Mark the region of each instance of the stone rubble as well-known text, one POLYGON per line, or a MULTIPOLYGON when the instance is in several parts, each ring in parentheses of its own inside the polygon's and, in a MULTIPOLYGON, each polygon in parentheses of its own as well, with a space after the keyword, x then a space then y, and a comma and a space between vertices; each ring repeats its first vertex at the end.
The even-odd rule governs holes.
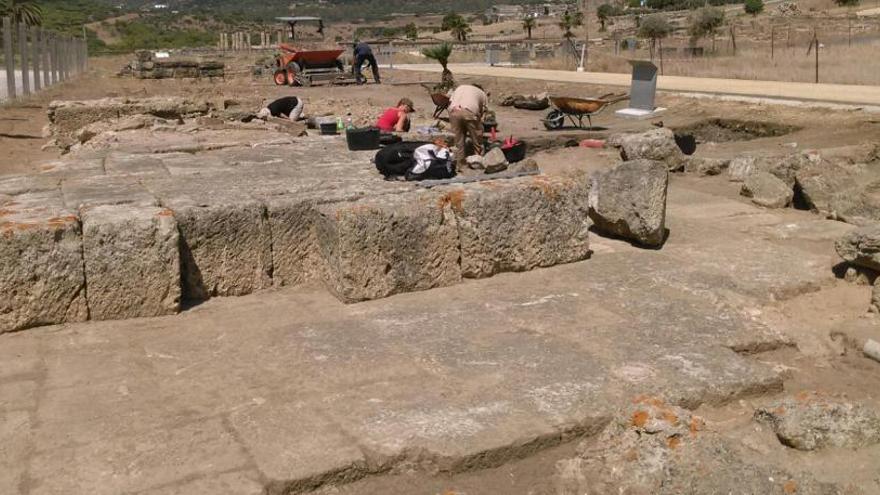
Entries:
POLYGON ((609 139, 609 145, 621 148, 621 158, 625 161, 644 159, 662 162, 666 165, 669 171, 678 171, 684 168, 687 158, 676 143, 673 131, 667 128, 658 128, 642 133, 625 135, 609 139))
POLYGON ((832 447, 858 448, 880 443, 880 416, 863 405, 851 403, 815 392, 803 392, 759 409, 755 413, 755 419, 769 425, 773 430, 782 444, 795 449, 809 451, 832 447))
POLYGON ((760 206, 768 208, 786 208, 791 202, 794 195, 793 190, 780 179, 768 172, 756 172, 748 176, 745 180, 741 189, 741 195, 751 198, 752 202, 760 206))

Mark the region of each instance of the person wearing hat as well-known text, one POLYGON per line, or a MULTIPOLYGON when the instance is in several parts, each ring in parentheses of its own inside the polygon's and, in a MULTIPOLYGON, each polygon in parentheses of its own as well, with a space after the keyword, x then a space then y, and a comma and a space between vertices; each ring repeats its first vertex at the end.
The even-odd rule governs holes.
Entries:
POLYGON ((379 128, 381 132, 408 132, 410 128, 410 120, 408 114, 414 112, 413 102, 408 98, 401 98, 398 102, 396 107, 386 109, 378 119, 375 126, 379 128))

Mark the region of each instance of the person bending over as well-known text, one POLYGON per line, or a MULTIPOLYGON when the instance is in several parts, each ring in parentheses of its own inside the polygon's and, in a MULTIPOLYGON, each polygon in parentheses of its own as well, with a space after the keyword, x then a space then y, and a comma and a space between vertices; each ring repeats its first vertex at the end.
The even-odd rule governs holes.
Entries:
POLYGON ((379 84, 381 83, 379 73, 378 64, 370 46, 370 45, 364 42, 358 42, 354 44, 354 68, 357 84, 363 84, 366 80, 362 73, 362 67, 365 62, 369 62, 375 82, 379 84))
POLYGON ((378 119, 375 125, 383 132, 408 132, 410 128, 410 121, 409 114, 414 111, 413 102, 407 98, 401 98, 395 107, 386 109, 378 119))
POLYGON ((276 100, 272 102, 258 112, 257 116, 262 119, 267 119, 269 116, 281 118, 288 118, 292 121, 297 121, 302 115, 304 104, 304 100, 298 97, 288 96, 276 100))
POLYGON ((462 170, 466 163, 467 154, 466 149, 466 141, 471 141, 474 155, 482 155, 483 147, 483 137, 482 120, 488 105, 488 96, 478 85, 459 85, 450 95, 449 115, 451 127, 454 134, 455 154, 458 172, 462 170))

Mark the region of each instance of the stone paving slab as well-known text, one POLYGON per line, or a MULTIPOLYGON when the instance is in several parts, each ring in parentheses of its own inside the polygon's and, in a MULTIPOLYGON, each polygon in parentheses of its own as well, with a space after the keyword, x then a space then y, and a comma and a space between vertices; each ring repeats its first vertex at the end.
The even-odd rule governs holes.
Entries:
POLYGON ((776 221, 751 206, 673 186, 670 190, 670 224, 675 234, 661 251, 637 249, 624 242, 592 237, 593 259, 524 273, 508 273, 425 292, 414 292, 348 306, 310 285, 208 302, 180 315, 118 322, 90 322, 0 336, 0 381, 17 395, 0 394, 0 412, 20 407, 28 415, 3 416, 0 431, 20 431, 4 454, 24 459, 0 487, 13 486, 26 475, 32 494, 63 486, 69 493, 183 493, 214 488, 223 493, 255 493, 258 484, 270 493, 287 493, 330 482, 344 482, 398 468, 457 471, 491 467, 570 439, 596 433, 619 407, 644 393, 690 407, 779 390, 783 382, 775 372, 734 350, 752 352, 787 345, 786 340, 756 317, 771 293, 792 294, 832 280, 833 250, 815 240, 814 218, 802 212, 774 212, 776 221), (785 225, 797 225, 786 239, 756 235, 753 255, 744 259, 719 247, 785 225), (767 275, 748 282, 741 277, 747 263, 767 275), (695 256, 698 250, 719 256, 695 256))

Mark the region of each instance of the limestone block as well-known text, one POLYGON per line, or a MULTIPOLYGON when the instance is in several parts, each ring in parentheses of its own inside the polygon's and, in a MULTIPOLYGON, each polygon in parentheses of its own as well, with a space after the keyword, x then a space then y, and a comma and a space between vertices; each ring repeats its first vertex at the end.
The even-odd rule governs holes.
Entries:
POLYGON ((248 294, 256 290, 270 287, 272 270, 271 235, 264 205, 239 188, 235 181, 194 177, 186 178, 149 180, 144 182, 148 189, 159 198, 162 205, 172 210, 179 226, 181 237, 181 263, 183 294, 183 300, 203 300, 215 296, 236 296, 248 294))
POLYGON ((60 178, 35 175, 23 175, 21 176, 11 176, 0 179, 0 194, 12 196, 27 193, 47 191, 58 189, 61 182, 60 178))
POLYGON ((680 170, 685 165, 686 157, 676 143, 673 131, 667 128, 658 128, 642 133, 622 136, 619 140, 622 159, 626 161, 645 159, 663 162, 670 171, 680 170))
POLYGON ((443 195, 430 191, 417 191, 408 193, 319 206, 316 211, 315 233, 326 272, 325 281, 331 291, 346 303, 385 297, 396 293, 416 291, 455 284, 461 280, 459 241, 455 218, 443 195))
POLYGON ((880 271, 880 224, 871 224, 859 228, 848 233, 834 243, 837 252, 843 260, 854 265, 877 271, 880 271))
POLYGON ((783 180, 768 172, 757 172, 748 176, 745 180, 741 189, 741 195, 751 198, 753 203, 766 208, 784 208, 790 204, 793 198, 793 190, 783 180))
MULTIPOLYGON (((118 175, 168 175, 168 172, 165 168, 161 159, 153 156, 140 154, 130 154, 118 152, 112 152, 107 157, 105 161, 105 169, 107 174, 118 175)), ((191 154, 191 158, 196 159, 191 154)))
POLYGON ((728 168, 728 176, 730 181, 735 182, 743 182, 746 178, 757 170, 757 158, 750 156, 738 156, 730 161, 728 168))
POLYGON ((83 270, 82 241, 79 221, 73 211, 65 209, 59 191, 44 191, 14 196, 0 205, 0 295, 0 333, 37 326, 87 320, 88 314, 85 295, 85 282, 83 270))
POLYGON ((712 176, 721 174, 730 164, 730 160, 714 158, 697 157, 691 156, 687 158, 685 165, 685 172, 694 173, 705 176, 712 176))
POLYGON ((102 157, 94 156, 80 156, 76 155, 57 160, 40 165, 40 174, 46 178, 65 179, 91 177, 102 175, 105 173, 102 157))
POLYGON ((455 213, 460 233, 462 276, 472 278, 487 277, 500 272, 522 271, 586 259, 590 255, 588 233, 590 222, 588 215, 588 187, 586 178, 554 178, 543 176, 532 176, 513 179, 470 184, 463 187, 446 189, 444 201, 449 203, 455 213))
POLYGON ((594 174, 590 195, 590 215, 599 231, 633 241, 644 246, 661 246, 665 238, 665 223, 668 176, 666 168, 659 162, 647 160, 638 160, 623 163, 612 169, 594 174))
POLYGON ((176 313, 179 309, 181 295, 180 280, 179 239, 177 224, 170 210, 158 207, 124 205, 120 206, 102 206, 86 209, 82 215, 85 271, 88 288, 87 296, 91 318, 101 320, 156 316, 176 313))

